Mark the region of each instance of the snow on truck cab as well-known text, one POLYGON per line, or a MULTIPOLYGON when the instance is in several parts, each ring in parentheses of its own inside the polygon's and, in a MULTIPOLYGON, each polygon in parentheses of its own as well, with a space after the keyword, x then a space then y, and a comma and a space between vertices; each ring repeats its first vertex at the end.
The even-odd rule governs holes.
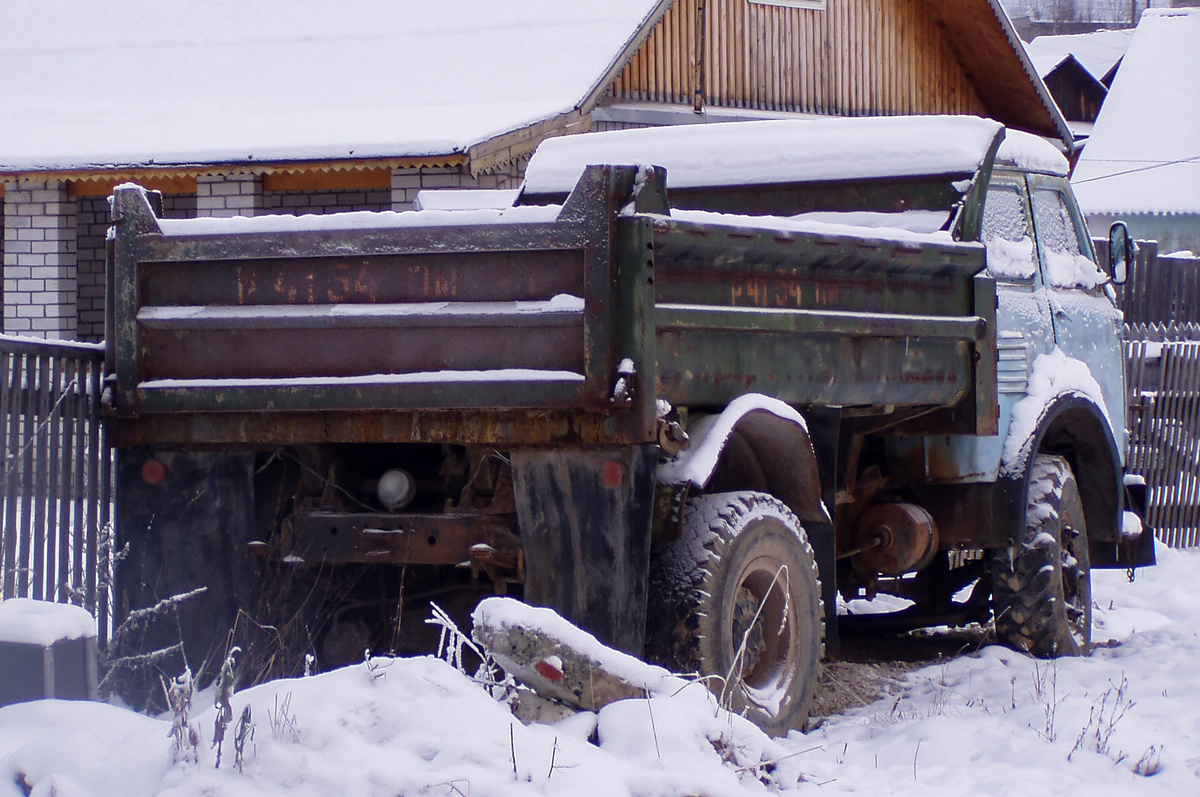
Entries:
POLYGON ((123 612, 205 584, 209 591, 179 612, 188 651, 199 658, 223 644, 297 646, 335 665, 369 648, 406 651, 429 598, 467 607, 482 594, 512 592, 557 611, 609 643, 684 671, 721 676, 730 705, 775 734, 804 724, 824 647, 845 633, 993 621, 1000 641, 1039 656, 1088 653, 1091 641, 1090 568, 1153 564, 1152 535, 1125 519, 1125 398, 1120 317, 1109 282, 1127 248, 1113 239, 1114 265, 1101 270, 1055 147, 976 117, 927 117, 711 124, 551 138, 537 149, 518 195, 425 196, 419 212, 170 222, 155 218, 144 190, 117 189, 109 280, 109 432, 118 449, 117 539, 130 547, 116 578, 123 612), (883 616, 839 613, 837 605, 881 594, 904 598, 909 608, 883 616))

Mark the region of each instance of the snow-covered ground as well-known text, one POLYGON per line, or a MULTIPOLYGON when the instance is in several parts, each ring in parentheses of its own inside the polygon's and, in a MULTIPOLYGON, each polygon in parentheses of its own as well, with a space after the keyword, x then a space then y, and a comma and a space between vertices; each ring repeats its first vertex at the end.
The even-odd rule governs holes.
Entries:
POLYGON ((1200 605, 1193 588, 1200 570, 1200 551, 1160 550, 1158 567, 1142 571, 1131 585, 1120 571, 1094 574, 1096 638, 1103 643, 1090 658, 1042 662, 996 647, 918 671, 891 695, 845 715, 830 718, 810 734, 770 741, 738 718, 718 712, 697 683, 622 702, 551 725, 521 725, 479 686, 437 658, 383 659, 312 677, 265 684, 233 695, 234 718, 251 704, 255 730, 239 774, 230 727, 221 768, 214 767, 212 698, 198 699, 194 719, 202 735, 198 761, 172 761, 171 719, 146 717, 111 705, 44 701, 0 708, 0 795, 304 795, 672 795, 748 795, 772 792, 908 795, 1187 795, 1200 793, 1200 605))

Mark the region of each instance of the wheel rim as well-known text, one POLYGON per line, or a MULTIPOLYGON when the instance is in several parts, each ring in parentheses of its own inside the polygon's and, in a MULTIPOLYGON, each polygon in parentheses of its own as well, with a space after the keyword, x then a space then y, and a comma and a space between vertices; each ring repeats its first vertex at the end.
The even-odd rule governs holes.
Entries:
POLYGON ((731 614, 731 655, 734 673, 752 698, 758 693, 773 692, 788 682, 791 668, 787 665, 794 655, 793 629, 795 608, 789 599, 789 575, 785 566, 771 558, 760 558, 751 563, 744 572, 734 596, 734 605, 731 614))
POLYGON ((1071 637, 1081 646, 1086 644, 1088 636, 1086 625, 1090 624, 1086 605, 1090 598, 1080 571, 1078 551, 1081 536, 1076 528, 1068 523, 1064 523, 1062 527, 1061 554, 1061 576, 1063 591, 1064 607, 1071 637))

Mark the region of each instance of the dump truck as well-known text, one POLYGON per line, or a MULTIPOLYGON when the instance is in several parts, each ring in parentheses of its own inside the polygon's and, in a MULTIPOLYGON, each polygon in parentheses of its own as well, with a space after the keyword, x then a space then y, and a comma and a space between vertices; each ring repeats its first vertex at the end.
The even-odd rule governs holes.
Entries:
POLYGON ((843 634, 993 622, 999 640, 1040 657, 1088 653, 1091 629, 1090 568, 1151 564, 1154 547, 1127 501, 1122 326, 1112 287, 1130 254, 1119 227, 1102 268, 1066 179, 1066 159, 1047 142, 976 117, 931 117, 712 124, 571 136, 542 143, 516 196, 449 203, 462 209, 301 217, 165 220, 152 193, 128 184, 112 196, 105 414, 116 457, 117 614, 205 586, 206 593, 178 605, 180 624, 146 648, 181 642, 193 669, 256 633, 298 667, 305 651, 329 667, 372 650, 400 650, 423 629, 410 613, 500 592, 553 609, 611 645, 685 671, 717 676, 729 705, 775 734, 804 724, 825 646, 843 634), (881 594, 897 598, 885 615, 858 609, 881 594))

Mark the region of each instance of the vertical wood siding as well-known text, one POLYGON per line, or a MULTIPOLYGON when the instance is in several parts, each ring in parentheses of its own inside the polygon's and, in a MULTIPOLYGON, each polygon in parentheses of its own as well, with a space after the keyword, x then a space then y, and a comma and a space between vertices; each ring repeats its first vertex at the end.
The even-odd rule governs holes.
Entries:
POLYGON ((744 0, 677 0, 612 86, 612 96, 623 99, 692 104, 701 70, 705 105, 841 115, 863 115, 923 113, 983 113, 987 112, 924 3, 913 0, 829 0, 826 11, 754 4, 744 0), (698 36, 698 20, 703 18, 703 37, 698 36))

